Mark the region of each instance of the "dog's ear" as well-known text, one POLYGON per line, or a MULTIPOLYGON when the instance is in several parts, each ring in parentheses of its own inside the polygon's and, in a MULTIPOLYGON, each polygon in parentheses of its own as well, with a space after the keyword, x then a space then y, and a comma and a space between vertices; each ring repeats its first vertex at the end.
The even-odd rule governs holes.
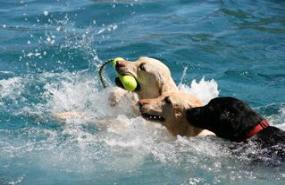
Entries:
POLYGON ((159 87, 160 91, 160 92, 158 93, 163 94, 163 92, 165 92, 173 90, 173 86, 176 86, 173 80, 168 78, 163 77, 161 74, 157 73, 157 86, 159 87))
POLYGON ((191 108, 186 110, 186 119, 190 122, 194 122, 200 119, 201 117, 201 109, 198 107, 194 108, 191 108))

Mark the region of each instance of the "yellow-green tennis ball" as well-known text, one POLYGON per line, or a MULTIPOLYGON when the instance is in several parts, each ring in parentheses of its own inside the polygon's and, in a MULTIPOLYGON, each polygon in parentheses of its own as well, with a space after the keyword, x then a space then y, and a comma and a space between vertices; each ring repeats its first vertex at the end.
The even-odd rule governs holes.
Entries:
POLYGON ((117 57, 113 59, 112 62, 112 66, 115 67, 117 62, 120 61, 125 61, 125 59, 121 57, 117 57))
POLYGON ((126 90, 130 91, 134 91, 137 87, 137 85, 138 85, 136 80, 133 76, 129 75, 119 75, 119 78, 123 85, 126 90))
MULTIPOLYGON (((133 76, 129 75, 122 75, 118 74, 120 80, 124 88, 125 89, 129 91, 133 91, 137 88, 137 84, 138 85, 136 80, 133 76)), ((125 59, 121 57, 117 57, 115 58, 111 61, 111 62, 113 66, 114 67, 115 67, 117 62, 120 61, 125 61, 125 59)))

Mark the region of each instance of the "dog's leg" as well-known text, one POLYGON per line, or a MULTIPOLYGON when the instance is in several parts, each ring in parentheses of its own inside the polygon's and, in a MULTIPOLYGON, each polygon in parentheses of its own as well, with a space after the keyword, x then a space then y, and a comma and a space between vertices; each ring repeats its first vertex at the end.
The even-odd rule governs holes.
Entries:
POLYGON ((129 92, 125 90, 120 88, 113 89, 115 90, 111 92, 109 99, 109 103, 112 107, 119 106, 126 106, 123 108, 130 109, 131 109, 132 115, 140 115, 139 110, 137 103, 139 99, 137 94, 132 92, 129 92))
POLYGON ((85 117, 83 113, 79 112, 57 112, 59 113, 55 113, 54 116, 56 119, 64 121, 70 119, 83 119, 85 117))

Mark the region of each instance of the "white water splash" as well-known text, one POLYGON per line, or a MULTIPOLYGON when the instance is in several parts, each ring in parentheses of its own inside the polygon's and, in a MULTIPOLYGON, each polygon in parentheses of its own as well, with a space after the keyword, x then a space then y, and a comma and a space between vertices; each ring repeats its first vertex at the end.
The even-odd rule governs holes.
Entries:
MULTIPOLYGON (((72 111, 81 112, 88 117, 89 122, 93 122, 104 134, 100 140, 104 142, 107 146, 114 148, 121 148, 120 151, 127 148, 137 155, 141 156, 142 159, 151 154, 157 159, 162 162, 172 161, 180 163, 176 151, 176 149, 188 142, 188 148, 189 146, 189 140, 181 138, 176 141, 167 131, 163 126, 146 121, 140 117, 134 118, 132 114, 130 114, 129 102, 124 102, 118 106, 114 107, 110 107, 108 100, 111 89, 109 89, 98 91, 95 84, 91 82, 91 79, 84 79, 86 80, 60 82, 60 84, 48 84, 45 86, 47 99, 49 99, 48 106, 52 111, 50 112, 54 113, 62 111, 72 111)), ((183 90, 192 92, 203 92, 204 101, 205 97, 210 98, 217 94, 217 85, 215 81, 205 81, 204 79, 199 82, 194 81, 191 87, 184 86, 183 90)), ((70 125, 83 124, 86 122, 86 117, 81 119, 79 118, 67 120, 65 129, 68 129, 68 134, 80 135, 78 128, 70 125)), ((207 154, 209 146, 206 146, 204 154, 207 154)), ((194 149, 198 151, 198 148, 194 149)))
POLYGON ((276 122, 279 122, 279 124, 274 126, 277 126, 282 129, 285 130, 285 107, 284 107, 280 109, 279 113, 278 118, 276 118, 274 119, 278 121, 276 122))
POLYGON ((13 100, 14 100, 20 96, 24 89, 25 81, 20 77, 12 77, 12 78, 0 80, 0 100, 6 98, 13 100))
POLYGON ((184 84, 180 84, 179 87, 180 90, 183 91, 191 93, 200 99, 203 103, 203 104, 207 104, 210 100, 216 97, 218 97, 219 94, 218 85, 216 81, 212 79, 213 80, 208 81, 203 78, 199 81, 193 80, 190 87, 184 84))
MULTIPOLYGON (((250 170, 241 171, 243 163, 247 161, 246 156, 233 160, 229 150, 224 146, 225 142, 217 138, 200 138, 174 137, 170 135, 164 126, 156 123, 145 121, 142 117, 129 114, 128 103, 123 103, 117 107, 112 107, 107 104, 111 89, 98 90, 96 79, 82 73, 62 73, 58 74, 52 73, 42 73, 36 78, 24 77, 19 80, 9 80, 17 84, 22 81, 29 81, 29 84, 38 83, 44 83, 42 97, 45 101, 33 106, 29 104, 23 110, 17 111, 25 115, 34 114, 49 114, 48 118, 43 116, 44 121, 40 121, 39 124, 46 124, 55 112, 62 111, 73 111, 82 112, 88 119, 82 118, 70 119, 63 122, 57 121, 58 129, 30 127, 20 129, 17 139, 9 132, 1 131, 0 145, 3 150, 0 153, 0 157, 9 161, 16 157, 27 159, 44 169, 73 172, 84 174, 100 173, 104 171, 119 172, 126 172, 138 170, 147 160, 151 159, 153 163, 158 163, 159 165, 174 166, 190 172, 194 169, 203 171, 216 177, 217 182, 224 181, 229 178, 238 179, 254 178, 258 176, 259 172, 251 174, 248 178, 250 170), (231 173, 227 173, 228 177, 221 175, 230 167, 231 173)), ((193 81, 191 87, 184 85, 180 89, 187 92, 193 92, 196 96, 199 91, 204 102, 218 95, 217 84, 214 80, 208 81, 203 79, 199 81, 193 81)), ((184 184, 197 184, 204 182, 205 178, 197 179, 192 177, 184 184)), ((24 82, 20 89, 26 89, 24 82)), ((6 95, 15 93, 11 91, 6 95)), ((22 95, 16 95, 16 99, 22 95)), ((280 175, 276 176, 281 179, 280 175)))

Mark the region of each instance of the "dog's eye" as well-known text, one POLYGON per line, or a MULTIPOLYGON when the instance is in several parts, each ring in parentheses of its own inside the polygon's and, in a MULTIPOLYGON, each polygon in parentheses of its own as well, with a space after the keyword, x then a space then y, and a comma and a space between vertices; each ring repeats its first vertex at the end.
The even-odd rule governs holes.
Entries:
POLYGON ((171 101, 169 96, 168 96, 164 98, 165 103, 170 104, 171 104, 171 101))
POLYGON ((144 62, 143 64, 140 64, 139 69, 143 71, 146 71, 144 62))

